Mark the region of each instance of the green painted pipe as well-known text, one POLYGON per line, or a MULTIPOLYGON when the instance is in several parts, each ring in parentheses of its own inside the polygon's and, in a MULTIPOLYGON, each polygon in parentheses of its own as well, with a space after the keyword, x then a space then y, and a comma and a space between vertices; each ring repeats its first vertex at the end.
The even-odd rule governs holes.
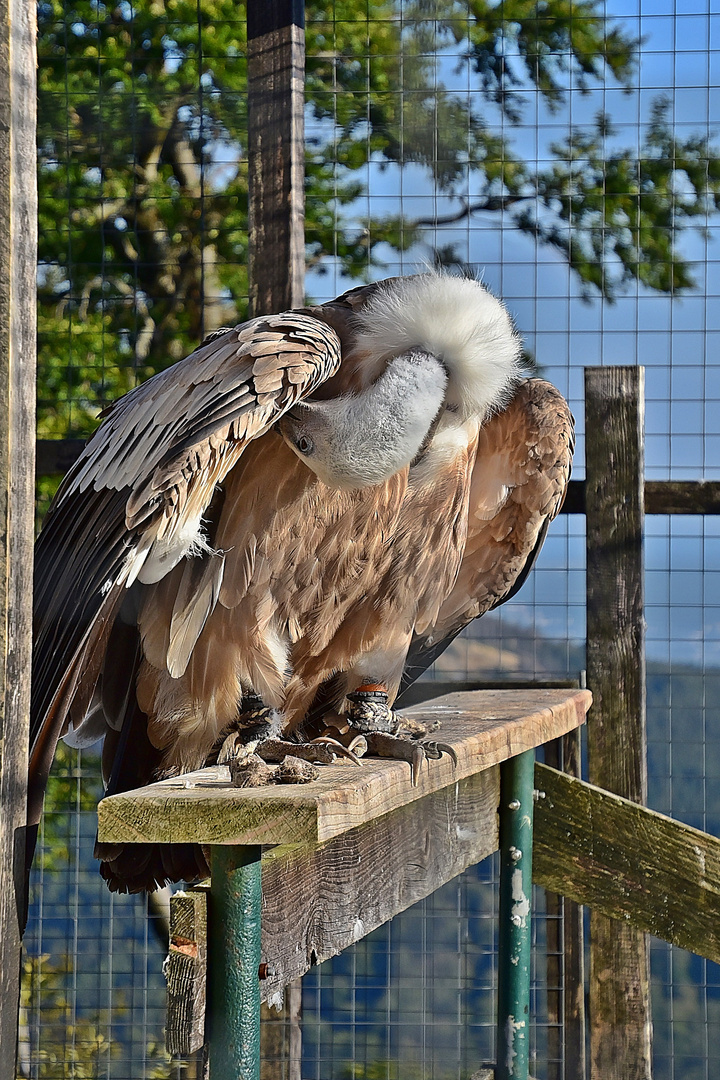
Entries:
POLYGON ((531 938, 532 860, 534 769, 534 750, 529 750, 508 760, 501 765, 499 938, 498 977, 497 1067, 495 1080, 527 1080, 529 1064, 529 1017, 531 938))
POLYGON ((232 846, 212 845, 209 926, 209 1062, 211 1080, 260 1080, 260 995, 259 974, 261 939, 261 848, 257 846, 232 846))

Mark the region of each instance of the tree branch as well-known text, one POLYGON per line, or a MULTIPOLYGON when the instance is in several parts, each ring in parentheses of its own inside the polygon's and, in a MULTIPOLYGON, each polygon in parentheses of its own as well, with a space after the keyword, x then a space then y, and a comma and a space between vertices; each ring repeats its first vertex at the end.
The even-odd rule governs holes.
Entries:
POLYGON ((452 224, 465 219, 477 212, 486 211, 495 212, 508 209, 517 203, 536 199, 535 194, 526 195, 489 196, 484 200, 472 204, 462 199, 463 205, 457 212, 448 215, 416 219, 413 223, 414 227, 436 227, 448 224, 452 224))

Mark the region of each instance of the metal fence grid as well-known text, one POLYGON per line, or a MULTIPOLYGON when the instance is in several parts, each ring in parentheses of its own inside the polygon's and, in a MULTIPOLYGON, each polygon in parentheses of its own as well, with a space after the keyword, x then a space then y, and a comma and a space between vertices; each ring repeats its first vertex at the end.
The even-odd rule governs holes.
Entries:
MULTIPOLYGON (((554 146, 591 127, 601 109, 614 121, 604 143, 608 154, 628 146, 640 155, 661 96, 675 139, 720 140, 712 124, 720 101, 720 12, 711 0, 634 0, 597 5, 613 25, 640 42, 630 90, 612 80, 589 80, 586 94, 575 88, 566 55, 551 57, 564 94, 552 109, 526 78, 509 90, 521 116, 517 124, 482 92, 465 37, 474 5, 452 0, 341 0, 307 4, 308 296, 329 299, 358 279, 415 272, 424 262, 453 261, 472 267, 509 304, 537 367, 569 397, 578 422, 577 477, 583 462, 582 367, 593 364, 647 365, 647 475, 649 479, 720 477, 720 221, 709 204, 679 241, 697 287, 675 296, 627 281, 613 302, 586 291, 557 252, 513 223, 514 208, 457 216, 463 204, 487 196, 465 159, 448 180, 449 144, 464 121, 467 145, 478 146, 468 114, 537 170, 546 169, 554 146), (370 141, 379 100, 387 117, 385 145, 370 141), (409 223, 452 216, 454 220, 413 234, 409 223), (455 38, 445 30, 447 13, 454 17, 455 38)), ((189 351, 202 333, 246 311, 246 190, 243 8, 226 0, 42 1, 40 10, 40 435, 58 437, 88 434, 98 408, 138 380, 189 351), (164 115, 174 131, 154 161, 164 115)), ((161 1050, 164 1013, 161 939, 139 898, 108 896, 91 865, 98 763, 88 754, 61 761, 33 882, 19 1070, 23 1077, 159 1077, 182 1075, 161 1050)), ((489 860, 304 979, 302 1077, 464 1078, 493 1056, 494 869, 489 860)), ((650 806, 714 833, 719 833, 720 525, 717 519, 649 517, 646 533, 650 806)), ((508 676, 575 677, 584 662, 584 519, 567 516, 556 521, 533 577, 515 600, 471 629, 436 666, 438 679, 508 676)), ((657 941, 652 952, 655 1080, 720 1080, 720 974, 717 966, 657 941)), ((545 1018, 543 903, 538 896, 534 969, 534 1076, 550 1076, 545 1018)), ((519 71, 517 49, 510 40, 499 65, 519 71)), ((681 172, 673 179, 681 200, 685 181, 681 172)), ((45 500, 53 483, 43 480, 39 496, 45 500)))

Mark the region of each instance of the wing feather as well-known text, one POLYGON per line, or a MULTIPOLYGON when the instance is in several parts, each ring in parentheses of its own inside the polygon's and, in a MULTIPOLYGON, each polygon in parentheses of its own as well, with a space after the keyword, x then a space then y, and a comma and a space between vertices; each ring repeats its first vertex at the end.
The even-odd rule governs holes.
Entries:
MULTIPOLYGON (((103 422, 61 485, 37 544, 35 570, 35 640, 33 664, 32 738, 35 799, 33 813, 39 814, 47 771, 73 699, 83 696, 91 703, 99 665, 92 664, 92 686, 84 677, 91 657, 112 623, 129 585, 137 577, 157 580, 172 569, 201 537, 201 519, 218 484, 238 459, 248 442, 267 431, 279 416, 338 370, 341 344, 333 329, 309 315, 290 312, 242 324, 208 341, 187 358, 130 392, 107 410, 103 422), (301 380, 287 378, 287 370, 304 372, 301 380)), ((191 563, 176 595, 171 630, 173 666, 182 668, 220 591, 223 559, 209 559, 193 603, 191 563)))
POLYGON ((562 505, 570 475, 574 436, 573 418, 564 399, 551 384, 532 378, 521 383, 508 407, 482 427, 472 476, 467 541, 455 586, 441 605, 436 621, 420 635, 413 636, 401 683, 401 693, 416 680, 472 620, 512 598, 525 580, 540 552, 548 527, 562 505))

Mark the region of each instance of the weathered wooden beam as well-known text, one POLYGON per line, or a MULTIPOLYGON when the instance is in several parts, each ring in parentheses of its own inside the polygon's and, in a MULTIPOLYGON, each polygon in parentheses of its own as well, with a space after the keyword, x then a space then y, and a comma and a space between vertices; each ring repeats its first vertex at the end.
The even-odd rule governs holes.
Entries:
POLYGON ((720 513, 720 482, 699 480, 700 481, 645 481, 645 512, 651 514, 669 514, 711 515, 720 513))
MULTIPOLYGON (((644 484, 645 506, 645 514, 690 515, 711 515, 720 513, 720 482, 700 480, 674 481, 656 481, 646 480, 644 484)), ((582 514, 586 513, 585 480, 571 480, 561 513, 582 514)))
POLYGON ((495 766, 426 796, 419 805, 414 802, 322 844, 299 844, 274 848, 262 856, 262 960, 268 964, 268 976, 260 989, 269 1002, 281 1001, 282 988, 312 967, 357 942, 377 927, 426 896, 498 848, 499 766, 495 766))
POLYGON ((306 785, 282 785, 260 788, 235 788, 229 785, 227 766, 201 770, 103 799, 97 808, 100 841, 229 844, 276 844, 325 840, 455 783, 492 765, 563 734, 582 723, 591 698, 587 690, 485 691, 453 694, 407 711, 403 714, 419 720, 440 720, 442 739, 455 750, 457 764, 447 756, 424 763, 417 784, 413 784, 408 762, 367 757, 361 767, 340 763, 323 767, 318 780, 306 785))
POLYGON ((0 0, 0 997, 0 1077, 4 1080, 14 1079, 20 976, 20 939, 25 917, 24 832, 26 821, 26 793, 31 644, 32 547, 34 523, 34 451, 36 339, 36 244, 37 220, 35 112, 36 92, 36 7, 25 0, 0 0))
MULTIPOLYGON (((645 802, 647 789, 642 535, 644 526, 644 369, 627 367, 585 369, 586 431, 587 641, 587 680, 595 701, 588 730, 589 780, 636 802, 645 802)), ((651 1073, 651 1018, 649 994, 649 952, 645 936, 632 926, 612 922, 596 911, 591 917, 590 977, 591 1055, 591 1080, 649 1080, 651 1073)))
POLYGON ((284 310, 302 305, 304 298, 304 94, 305 42, 303 0, 247 0, 248 54, 249 267, 250 285, 250 312, 252 316, 284 310))
POLYGON ((205 1043, 205 1024, 207 989, 207 890, 202 887, 185 892, 175 892, 170 899, 170 938, 168 955, 164 968, 167 984, 166 1050, 172 1055, 187 1056, 202 1048, 205 1043))
POLYGON ((713 961, 720 962, 720 839, 602 789, 537 763, 535 774, 536 788, 544 794, 535 805, 535 853, 533 869, 534 881, 591 908, 614 920, 618 920, 713 961))

